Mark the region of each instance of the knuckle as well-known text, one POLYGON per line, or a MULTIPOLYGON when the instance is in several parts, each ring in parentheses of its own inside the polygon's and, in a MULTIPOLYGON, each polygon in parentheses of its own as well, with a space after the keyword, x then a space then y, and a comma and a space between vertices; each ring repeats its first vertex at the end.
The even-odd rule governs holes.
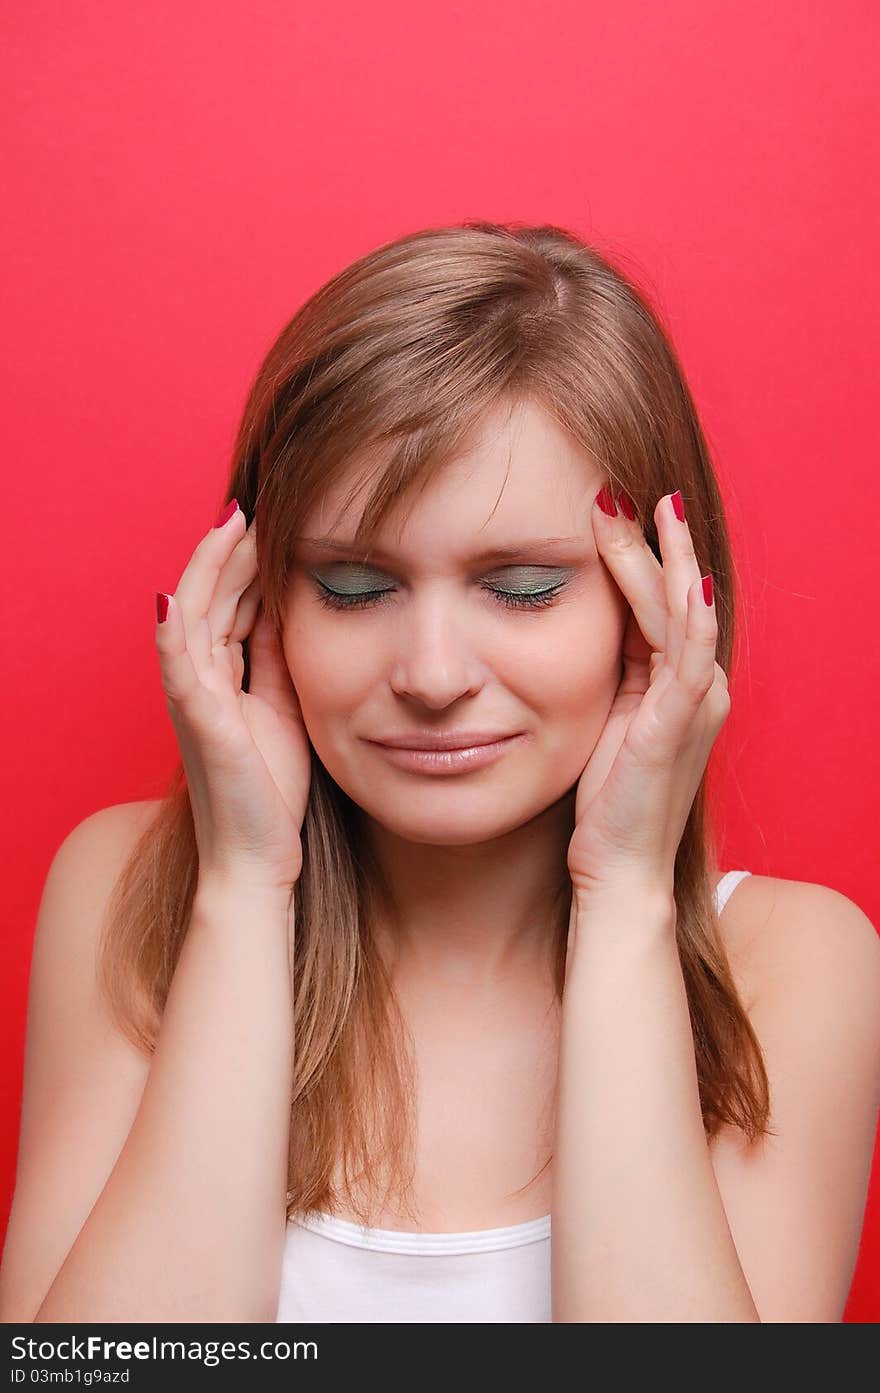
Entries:
POLYGON ((162 688, 168 702, 177 708, 181 708, 191 697, 192 686, 185 673, 178 667, 165 666, 162 671, 161 682, 162 688))
POLYGON ((166 696, 178 720, 199 734, 206 734, 216 725, 219 713, 219 705, 214 694, 193 674, 191 679, 171 683, 171 690, 166 689, 166 696))
POLYGON ((636 538, 629 529, 620 529, 615 531, 608 541, 608 550, 623 555, 631 553, 634 548, 640 544, 636 538))
POLYGON ((212 529, 201 537, 194 548, 191 556, 189 565, 200 562, 214 550, 217 538, 222 534, 212 529))
POLYGON ((692 679, 689 690, 700 705, 707 697, 713 686, 713 679, 711 675, 699 675, 692 679))
POLYGON ((162 689, 169 709, 172 713, 180 709, 184 700, 184 694, 180 687, 179 683, 169 676, 163 676, 162 685, 162 689))
POLYGON ((213 554, 221 541, 225 539, 226 535, 223 530, 212 527, 199 539, 193 550, 190 564, 195 560, 200 560, 213 554))

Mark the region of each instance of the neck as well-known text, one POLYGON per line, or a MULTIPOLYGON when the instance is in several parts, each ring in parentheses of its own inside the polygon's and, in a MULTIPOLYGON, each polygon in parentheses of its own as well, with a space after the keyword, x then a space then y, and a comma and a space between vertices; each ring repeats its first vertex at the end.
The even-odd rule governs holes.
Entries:
POLYGON ((437 845, 412 842, 365 817, 360 828, 368 853, 379 873, 379 888, 371 915, 376 938, 393 973, 432 980, 437 986, 478 992, 481 988, 501 985, 522 973, 545 972, 554 959, 561 917, 567 925, 569 906, 566 854, 573 830, 574 789, 532 821, 501 836, 473 845, 437 845))

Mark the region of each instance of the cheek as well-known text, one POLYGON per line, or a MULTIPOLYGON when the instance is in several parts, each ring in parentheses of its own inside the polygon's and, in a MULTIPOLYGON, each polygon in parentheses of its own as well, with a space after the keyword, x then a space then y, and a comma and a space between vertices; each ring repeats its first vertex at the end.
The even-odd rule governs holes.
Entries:
POLYGON ((287 611, 282 632, 282 647, 307 726, 319 726, 336 713, 344 714, 359 701, 375 675, 375 654, 368 644, 352 641, 351 627, 334 624, 334 615, 326 613, 309 597, 301 602, 292 600, 287 611))
POLYGON ((282 645, 287 665, 305 716, 313 705, 315 695, 324 688, 332 691, 339 674, 339 665, 334 663, 334 646, 313 607, 293 599, 289 605, 282 630, 282 645))
POLYGON ((533 676, 528 698, 533 710, 538 713, 546 754, 576 766, 590 756, 601 734, 619 686, 622 668, 622 645, 629 607, 612 596, 607 604, 587 609, 573 607, 532 668, 533 676))
POLYGON ((594 633, 589 641, 571 645, 564 650, 556 649, 542 657, 539 670, 535 672, 531 705, 552 726, 556 723, 569 727, 574 724, 581 726, 594 720, 604 722, 620 682, 621 660, 619 643, 602 644, 594 633))

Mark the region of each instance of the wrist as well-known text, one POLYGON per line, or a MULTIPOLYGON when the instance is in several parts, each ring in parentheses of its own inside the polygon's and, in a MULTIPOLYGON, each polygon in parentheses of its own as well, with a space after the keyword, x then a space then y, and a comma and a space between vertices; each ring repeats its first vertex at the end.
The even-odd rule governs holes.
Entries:
POLYGON ((631 867, 625 871, 621 869, 603 879, 594 876, 585 885, 572 881, 572 898, 578 915, 588 916, 609 908, 643 907, 656 913, 675 912, 674 880, 672 874, 649 867, 642 870, 631 867))
POLYGON ((255 911, 282 914, 286 917, 293 910, 295 886, 276 885, 239 876, 212 872, 199 874, 193 902, 200 907, 229 909, 238 912, 255 911))
POLYGON ((674 894, 660 886, 593 891, 587 895, 574 893, 569 932, 569 950, 574 951, 577 942, 620 938, 645 940, 674 938, 677 921, 677 910, 674 894))

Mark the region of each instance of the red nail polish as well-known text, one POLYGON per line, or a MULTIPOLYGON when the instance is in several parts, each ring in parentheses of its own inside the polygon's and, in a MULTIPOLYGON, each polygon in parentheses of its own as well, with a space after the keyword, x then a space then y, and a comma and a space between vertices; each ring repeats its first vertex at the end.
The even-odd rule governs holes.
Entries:
POLYGON ((711 606, 713 602, 714 589, 713 584, 713 578, 711 573, 701 578, 702 582, 703 596, 707 606, 711 606))
POLYGON ((626 490, 621 489, 618 494, 618 500, 622 512, 628 520, 635 520, 636 515, 633 502, 626 490))
POLYGON ((608 486, 603 485, 596 497, 596 501, 603 512, 610 516, 617 516, 617 510, 611 490, 608 486))
POLYGON ((238 505, 237 501, 234 497, 230 502, 221 509, 213 525, 216 528, 222 527, 233 515, 238 509, 238 505))
POLYGON ((683 522, 685 521, 685 511, 681 491, 678 490, 671 495, 671 499, 675 514, 678 519, 683 522))
POLYGON ((169 601, 168 595, 161 592, 156 592, 156 604, 157 622, 161 624, 165 622, 167 616, 169 601))

